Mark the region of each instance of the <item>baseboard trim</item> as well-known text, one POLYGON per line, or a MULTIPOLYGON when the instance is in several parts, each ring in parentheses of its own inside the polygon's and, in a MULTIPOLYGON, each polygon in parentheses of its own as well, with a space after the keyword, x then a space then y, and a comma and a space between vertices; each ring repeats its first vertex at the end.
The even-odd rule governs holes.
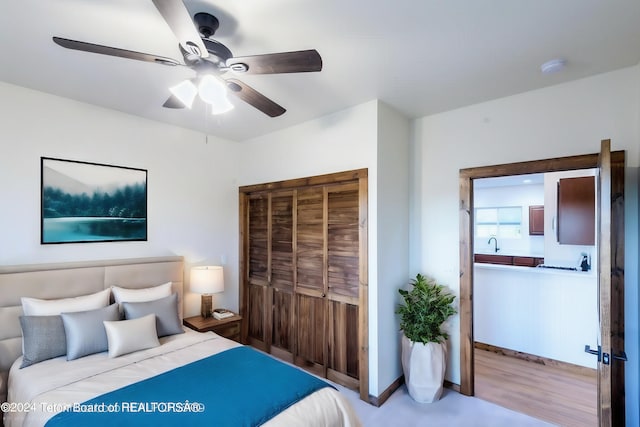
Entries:
POLYGON ((453 383, 447 380, 445 380, 444 383, 444 387, 455 391, 459 393, 460 393, 460 385, 458 384, 453 383))
POLYGON ((378 396, 369 395, 369 403, 377 407, 379 407, 386 402, 391 395, 401 386, 404 384, 404 375, 402 375, 398 378, 378 396))
POLYGON ((570 372, 582 375, 593 375, 596 371, 595 369, 569 363, 545 357, 534 355, 527 353, 504 348, 480 342, 474 342, 474 346, 476 349, 488 351, 505 356, 511 357, 546 366, 555 366, 570 372))

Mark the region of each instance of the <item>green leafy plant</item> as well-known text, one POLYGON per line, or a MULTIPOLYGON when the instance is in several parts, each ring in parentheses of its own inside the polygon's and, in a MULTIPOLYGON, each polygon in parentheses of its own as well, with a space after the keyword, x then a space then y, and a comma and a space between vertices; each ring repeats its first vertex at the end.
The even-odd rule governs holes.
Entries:
POLYGON ((398 289, 404 300, 404 305, 399 306, 396 312, 401 316, 400 328, 410 341, 423 343, 434 342, 441 342, 449 337, 441 328, 442 324, 451 316, 457 313, 456 309, 452 306, 455 296, 447 292, 444 286, 438 285, 435 281, 417 273, 415 280, 410 280, 413 287, 410 291, 398 289))

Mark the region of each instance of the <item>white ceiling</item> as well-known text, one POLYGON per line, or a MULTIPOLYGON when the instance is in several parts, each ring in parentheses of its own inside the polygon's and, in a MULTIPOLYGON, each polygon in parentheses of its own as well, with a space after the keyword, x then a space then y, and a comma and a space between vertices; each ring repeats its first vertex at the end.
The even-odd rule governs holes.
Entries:
POLYGON ((150 0, 1 0, 0 5, 0 80, 10 83, 240 141, 300 123, 374 99, 380 99, 411 119, 637 64, 640 60, 640 1, 636 0, 384 0, 184 0, 192 15, 201 11, 215 14, 222 23, 214 38, 228 46, 238 56, 316 48, 322 56, 324 67, 321 73, 243 76, 239 78, 289 110, 282 117, 270 118, 234 97, 235 110, 220 116, 208 116, 199 103, 193 110, 169 110, 161 107, 169 94, 167 88, 193 75, 191 70, 64 49, 51 41, 52 35, 179 59, 178 42, 150 0), (567 68, 559 74, 542 75, 539 65, 557 56, 567 60, 567 68))

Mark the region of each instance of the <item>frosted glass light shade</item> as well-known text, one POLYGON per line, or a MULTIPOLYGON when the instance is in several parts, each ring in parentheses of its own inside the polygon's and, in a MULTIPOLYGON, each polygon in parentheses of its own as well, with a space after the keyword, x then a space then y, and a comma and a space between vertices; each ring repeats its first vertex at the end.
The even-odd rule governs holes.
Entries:
POLYGON ((218 293, 224 291, 224 284, 223 267, 219 266, 200 266, 191 268, 190 281, 190 290, 195 293, 206 294, 218 293))
POLYGON ((210 75, 206 75, 201 78, 198 88, 198 94, 201 99, 211 107, 212 114, 222 114, 234 108, 233 104, 227 99, 227 90, 224 84, 218 79, 210 75))
POLYGON ((198 94, 198 88, 189 80, 185 80, 179 84, 170 88, 171 93, 181 102, 188 108, 191 108, 196 95, 198 94))

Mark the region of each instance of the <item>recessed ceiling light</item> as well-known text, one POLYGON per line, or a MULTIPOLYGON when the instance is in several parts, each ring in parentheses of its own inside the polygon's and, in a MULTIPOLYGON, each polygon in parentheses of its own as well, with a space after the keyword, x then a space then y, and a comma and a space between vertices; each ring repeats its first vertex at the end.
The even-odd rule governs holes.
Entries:
POLYGON ((541 65, 541 70, 543 74, 550 74, 558 72, 564 69, 566 64, 566 60, 562 59, 553 59, 548 61, 541 65))
POLYGON ((525 179, 524 178, 523 183, 527 184, 532 183, 532 180, 530 179, 525 179))

